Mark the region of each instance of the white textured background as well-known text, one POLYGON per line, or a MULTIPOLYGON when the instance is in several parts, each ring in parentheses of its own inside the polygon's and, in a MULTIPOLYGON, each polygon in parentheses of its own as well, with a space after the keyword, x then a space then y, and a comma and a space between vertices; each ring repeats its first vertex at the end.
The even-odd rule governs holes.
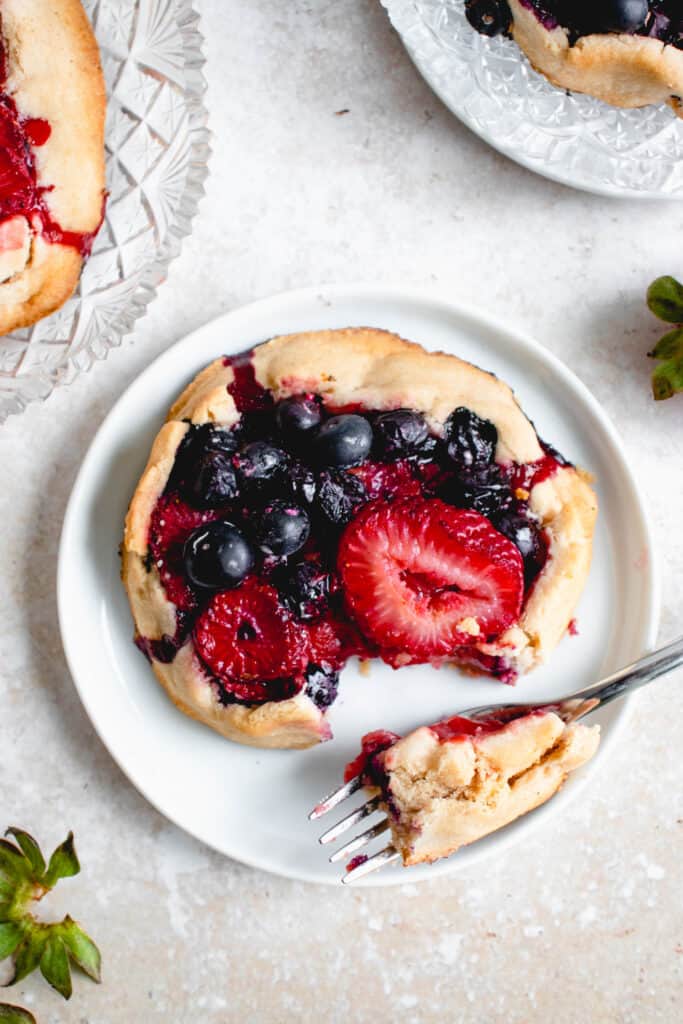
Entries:
POLYGON ((40 1024, 180 1024, 303 1020, 338 1022, 616 1022, 681 1021, 683 845, 683 677, 679 674, 642 695, 626 738, 583 801, 521 846, 472 873, 422 886, 364 892, 320 889, 252 872, 209 851, 165 822, 130 786, 97 740, 72 688, 59 640, 53 587, 61 518, 79 463, 98 425, 124 387, 164 348, 217 314, 274 291, 313 283, 363 280, 439 285, 454 297, 477 302, 542 340, 592 388, 620 431, 651 509, 664 571, 663 640, 681 631, 683 600, 683 397, 658 406, 650 399, 646 353, 659 329, 642 301, 648 282, 660 273, 682 273, 683 206, 614 201, 576 193, 531 175, 488 149, 450 117, 419 79, 375 0, 199 0, 207 46, 213 154, 211 181, 194 232, 149 315, 119 351, 74 384, 0 429, 0 824, 23 825, 51 847, 73 827, 83 866, 81 877, 61 884, 46 910, 78 916, 103 948, 105 984, 98 988, 80 976, 67 1005, 35 975, 8 994, 36 1012, 40 1024))

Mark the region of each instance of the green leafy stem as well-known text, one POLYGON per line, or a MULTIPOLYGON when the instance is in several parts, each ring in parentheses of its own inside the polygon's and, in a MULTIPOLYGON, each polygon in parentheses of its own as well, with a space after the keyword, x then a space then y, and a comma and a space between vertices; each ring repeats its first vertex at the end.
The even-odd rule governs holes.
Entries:
MULTIPOLYGON (((28 909, 32 902, 40 899, 55 886, 60 879, 76 875, 80 870, 72 832, 54 852, 47 863, 35 839, 25 831, 12 826, 5 835, 14 839, 0 838, 0 960, 13 957, 14 972, 8 986, 21 981, 37 968, 52 987, 66 999, 70 998, 72 991, 70 964, 74 963, 96 982, 100 981, 101 959, 98 948, 76 921, 67 915, 61 922, 45 923, 37 921, 28 909)), ((29 1022, 33 1019, 28 1012, 0 1003, 0 1023, 29 1022)))
POLYGON ((650 309, 660 320, 677 326, 667 332, 648 355, 659 361, 652 374, 652 386, 654 398, 658 400, 668 399, 675 394, 683 391, 683 285, 671 276, 663 276, 654 281, 648 289, 647 302, 650 309))

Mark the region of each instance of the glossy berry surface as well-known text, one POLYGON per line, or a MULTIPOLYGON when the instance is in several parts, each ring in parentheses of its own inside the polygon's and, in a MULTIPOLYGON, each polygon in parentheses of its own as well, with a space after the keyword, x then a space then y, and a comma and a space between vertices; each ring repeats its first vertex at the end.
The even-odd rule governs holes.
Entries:
POLYGON ((388 457, 400 457, 416 453, 426 441, 429 435, 428 425, 423 415, 418 412, 406 409, 399 409, 384 413, 377 417, 374 423, 376 446, 381 454, 388 457))
POLYGON ((338 563, 345 599, 364 634, 380 647, 380 656, 394 666, 449 657, 459 645, 472 643, 472 631, 481 639, 499 633, 519 617, 524 592, 523 565, 519 550, 478 513, 453 508, 438 500, 417 498, 389 503, 374 503, 364 508, 345 530, 339 548, 338 563))
POLYGON ((445 425, 448 455, 455 465, 461 470, 479 469, 488 465, 493 461, 497 439, 497 430, 493 423, 478 416, 472 411, 463 407, 458 407, 448 418, 445 425))
POLYGON ((372 447, 373 437, 372 429, 366 418, 352 413, 330 417, 316 432, 313 443, 316 458, 320 466, 331 467, 349 467, 359 465, 369 456, 372 447))
POLYGON ((231 523, 219 520, 200 527, 191 533, 184 546, 184 558, 187 575, 192 583, 203 588, 226 589, 238 586, 253 569, 255 560, 253 550, 238 528, 231 523))
POLYGON ((528 585, 538 574, 544 563, 547 556, 547 549, 536 526, 525 516, 511 510, 504 512, 495 518, 495 526, 500 532, 515 544, 523 558, 525 569, 525 580, 528 585))
POLYGON ((582 0, 574 5, 571 15, 568 10, 566 17, 571 17, 584 33, 601 33, 616 32, 633 33, 643 27, 649 14, 648 0, 582 0))
POLYGON ((451 503, 461 508, 472 509, 490 518, 501 510, 509 507, 513 500, 509 482, 501 471, 495 465, 484 468, 471 470, 463 473, 450 481, 444 496, 451 503))
POLYGON ((511 12, 506 0, 467 0, 465 7, 466 15, 469 22, 478 32, 491 37, 504 33, 508 30, 511 20, 511 12))
POLYGON ((305 691, 307 695, 320 710, 325 710, 333 703, 337 696, 339 683, 339 672, 329 667, 311 664, 306 673, 305 691))
POLYGON ((275 413, 276 422, 279 429, 284 435, 296 439, 319 425, 322 418, 321 402, 313 395, 299 395, 285 399, 278 403, 275 413))
POLYGON ((286 606, 300 621, 311 621, 319 618, 328 608, 331 581, 331 576, 318 561, 305 561, 296 565, 287 567, 274 574, 273 580, 286 606))
POLYGON ((317 500, 317 507, 324 517, 335 526, 342 526, 349 522, 358 508, 367 501, 367 492, 362 480, 352 474, 333 471, 321 473, 319 481, 317 500))
POLYGON ((310 531, 310 522, 306 513, 299 507, 285 501, 273 501, 256 515, 253 533, 256 544, 264 554, 280 558, 291 556, 301 549, 307 541, 310 531))
POLYGON ((228 503, 238 496, 237 476, 232 463, 232 456, 227 452, 219 450, 207 450, 198 460, 185 486, 185 493, 191 504, 198 508, 213 508, 228 503))
POLYGON ((262 487, 279 478, 284 478, 287 469, 288 459, 287 454, 281 449, 265 441, 254 441, 244 446, 234 457, 233 462, 240 481, 247 488, 257 488, 262 487))

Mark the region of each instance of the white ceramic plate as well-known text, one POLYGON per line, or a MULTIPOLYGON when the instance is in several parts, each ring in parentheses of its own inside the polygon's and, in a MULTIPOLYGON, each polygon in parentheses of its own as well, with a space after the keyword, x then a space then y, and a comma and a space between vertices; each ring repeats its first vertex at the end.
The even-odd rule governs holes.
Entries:
MULTIPOLYGON (((297 291, 252 304, 207 325, 160 356, 123 395, 100 428, 82 465, 65 517, 59 558, 58 598, 62 638, 72 674, 85 707, 104 744, 138 789, 169 819, 218 850, 248 864, 286 876, 327 883, 338 883, 340 875, 316 840, 322 826, 307 822, 307 813, 320 797, 339 785, 345 763, 357 753, 362 734, 379 726, 401 733, 470 706, 496 700, 553 698, 589 683, 633 659, 654 642, 658 605, 652 547, 644 512, 616 434, 588 390, 542 347, 483 315, 426 293, 384 288, 344 286, 297 291), (234 353, 282 332, 369 324, 393 330, 430 348, 453 352, 496 373, 511 383, 542 436, 598 476, 601 509, 592 573, 578 613, 580 636, 566 638, 550 663, 511 690, 494 681, 460 676, 453 670, 415 667, 397 672, 377 664, 367 679, 351 664, 343 674, 341 694, 330 715, 336 739, 307 752, 254 750, 231 743, 177 711, 157 684, 148 665, 131 641, 133 625, 119 577, 118 549, 126 508, 156 433, 173 399, 201 367, 222 353, 234 353)), ((375 873, 366 884, 392 884, 446 875, 519 838, 548 815, 562 811, 612 746, 627 709, 625 702, 612 704, 599 715, 604 738, 597 758, 549 804, 497 834, 435 865, 375 873)))
POLYGON ((474 31, 465 18, 464 0, 381 0, 418 70, 447 107, 484 141, 527 168, 564 184, 604 195, 649 198, 683 198, 683 124, 666 104, 628 111, 614 108, 592 97, 558 89, 532 67, 515 42, 501 36, 490 39, 474 31))

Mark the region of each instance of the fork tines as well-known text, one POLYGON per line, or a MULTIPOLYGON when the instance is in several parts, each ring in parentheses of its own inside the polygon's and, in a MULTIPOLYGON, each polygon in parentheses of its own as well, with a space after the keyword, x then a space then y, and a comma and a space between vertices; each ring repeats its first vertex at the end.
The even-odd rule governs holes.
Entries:
MULTIPOLYGON (((400 855, 391 843, 369 858, 359 854, 356 858, 357 862, 342 879, 343 884, 349 884, 382 867, 399 859, 400 855)), ((324 845, 335 841, 351 828, 369 815, 380 809, 380 796, 369 800, 343 818, 319 837, 319 842, 324 845)), ((386 817, 379 822, 349 841, 330 856, 329 860, 333 863, 343 860, 389 829, 389 822, 386 817)), ((326 814, 362 787, 361 778, 357 776, 331 794, 314 808, 309 816, 309 820, 316 820, 326 814)))

